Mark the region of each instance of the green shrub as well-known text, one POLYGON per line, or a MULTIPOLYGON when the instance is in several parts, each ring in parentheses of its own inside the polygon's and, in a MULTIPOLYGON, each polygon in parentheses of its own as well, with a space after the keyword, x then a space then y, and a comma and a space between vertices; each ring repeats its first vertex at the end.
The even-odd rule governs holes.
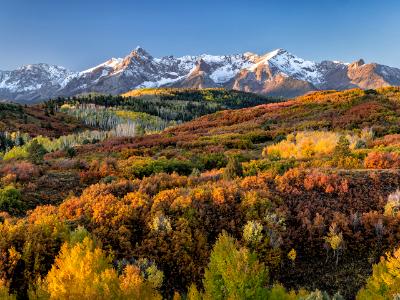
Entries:
POLYGON ((35 139, 29 144, 27 148, 28 156, 29 161, 35 164, 40 164, 43 162, 44 156, 47 152, 43 145, 41 144, 35 139))
POLYGON ((171 159, 161 158, 156 160, 149 158, 144 159, 142 158, 136 158, 132 161, 129 161, 126 169, 125 170, 124 175, 129 178, 129 177, 140 178, 147 177, 153 174, 160 173, 166 173, 170 174, 175 172, 181 175, 190 175, 192 171, 195 166, 189 161, 180 160, 176 159, 171 159))
POLYGON ((29 155, 27 150, 26 147, 27 146, 15 146, 9 151, 5 153, 3 158, 4 160, 17 159, 15 160, 27 159, 29 155))
POLYGON ((227 160, 226 156, 222 153, 212 153, 210 154, 204 154, 197 156, 192 159, 194 165, 200 170, 206 170, 219 169, 225 167, 227 164, 227 160))
POLYGON ((228 159, 228 163, 224 171, 224 178, 227 179, 234 179, 234 178, 243 176, 243 170, 242 165, 237 157, 231 157, 228 159))
POLYGON ((22 212, 24 208, 24 204, 22 201, 22 196, 20 191, 14 187, 12 186, 7 186, 2 189, 0 189, 0 211, 5 211, 13 215, 16 215, 22 212))
POLYGON ((260 172, 270 170, 277 174, 281 175, 296 165, 296 161, 292 159, 287 160, 273 161, 272 161, 268 159, 261 159, 259 160, 252 160, 249 162, 243 164, 243 172, 244 176, 252 176, 256 175, 260 172))

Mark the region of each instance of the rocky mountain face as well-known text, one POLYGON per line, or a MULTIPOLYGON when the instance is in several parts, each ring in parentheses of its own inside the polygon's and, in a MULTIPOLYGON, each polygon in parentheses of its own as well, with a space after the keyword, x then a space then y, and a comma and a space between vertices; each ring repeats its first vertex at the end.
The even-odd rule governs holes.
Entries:
POLYGON ((62 67, 49 65, 40 63, 42 64, 28 65, 13 71, 0 71, 0 99, 22 101, 28 101, 38 99, 46 99, 55 95, 68 83, 68 77, 74 74, 62 67))
POLYGON ((60 96, 71 96, 86 92, 94 92, 116 94, 123 93, 133 89, 152 87, 171 87, 194 88, 221 87, 275 96, 288 97, 294 97, 315 90, 333 89, 340 90, 358 87, 363 89, 367 89, 393 85, 400 85, 400 69, 373 63, 366 64, 362 59, 351 64, 333 61, 311 62, 298 57, 282 49, 278 49, 261 56, 253 53, 219 56, 208 55, 154 58, 142 48, 138 47, 124 58, 114 58, 90 69, 79 72, 72 72, 62 67, 43 64, 28 65, 13 71, 0 71, 0 99, 6 99, 20 101, 35 101, 60 96))

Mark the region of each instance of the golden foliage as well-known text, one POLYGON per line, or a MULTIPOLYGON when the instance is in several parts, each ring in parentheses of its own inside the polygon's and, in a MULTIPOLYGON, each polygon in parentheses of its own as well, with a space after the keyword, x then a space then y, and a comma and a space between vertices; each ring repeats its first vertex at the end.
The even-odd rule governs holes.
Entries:
POLYGON ((392 253, 394 254, 388 253, 386 254, 386 258, 382 257, 379 263, 373 266, 373 273, 367 280, 366 286, 358 293, 357 298, 358 300, 377 299, 375 300, 392 299, 396 299, 400 293, 400 247, 392 253))
POLYGON ((332 224, 329 229, 329 233, 328 234, 325 238, 325 241, 328 243, 332 250, 336 251, 342 247, 343 247, 343 236, 341 232, 338 232, 336 225, 337 224, 332 224))
POLYGON ((258 221, 248 221, 244 227, 243 234, 243 236, 244 240, 250 243, 259 243, 262 239, 263 237, 262 232, 263 228, 262 224, 258 221))
POLYGON ((118 294, 118 276, 115 270, 110 268, 111 258, 107 256, 100 248, 97 248, 94 242, 86 237, 83 242, 72 246, 67 243, 63 245, 59 255, 56 259, 52 268, 49 272, 46 278, 46 289, 52 299, 101 299, 101 297, 112 298, 118 294))
POLYGON ((89 238, 87 236, 82 242, 72 245, 65 243, 43 283, 43 288, 49 295, 51 299, 147 299, 161 299, 153 284, 144 280, 141 276, 139 268, 131 265, 126 266, 122 275, 118 277, 116 270, 111 267, 111 258, 89 238))
POLYGON ((316 156, 325 156, 333 153, 339 139, 340 135, 334 132, 316 131, 306 131, 288 135, 286 139, 274 145, 269 146, 264 149, 263 154, 265 156, 273 158, 294 158, 299 159, 308 158, 316 156))
POLYGON ((154 286, 149 282, 147 282, 141 277, 139 268, 135 266, 128 265, 119 279, 120 281, 120 285, 121 295, 123 299, 134 299, 153 300, 162 299, 161 295, 156 291, 154 286))
POLYGON ((296 260, 297 254, 296 250, 292 248, 289 252, 288 254, 288 258, 293 262, 296 260))
POLYGON ((5 300, 14 300, 17 298, 14 295, 10 295, 9 292, 9 288, 6 281, 2 279, 0 279, 0 299, 5 300))
POLYGON ((388 196, 388 199, 386 204, 384 208, 384 214, 387 216, 394 216, 400 215, 400 190, 395 190, 397 191, 393 193, 388 196))

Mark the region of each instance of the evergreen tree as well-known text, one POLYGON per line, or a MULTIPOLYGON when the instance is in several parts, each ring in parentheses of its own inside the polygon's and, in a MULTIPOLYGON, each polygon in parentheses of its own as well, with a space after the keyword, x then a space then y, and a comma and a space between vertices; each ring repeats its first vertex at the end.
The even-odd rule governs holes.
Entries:
POLYGON ((224 178, 230 180, 228 179, 233 179, 237 177, 241 177, 243 174, 243 169, 241 164, 237 157, 233 156, 231 157, 229 157, 227 165, 224 171, 224 178))
POLYGON ((65 150, 66 153, 69 158, 72 158, 76 156, 76 152, 75 148, 71 147, 67 147, 65 150))
POLYGON ((11 214, 17 214, 21 212, 23 210, 24 204, 22 201, 22 196, 20 191, 12 186, 7 186, 2 189, 0 189, 0 211, 5 211, 11 214))
POLYGON ((337 159, 343 158, 351 155, 350 147, 349 149, 350 144, 348 140, 344 135, 340 136, 339 140, 334 150, 334 158, 337 159))
POLYGON ((45 148, 36 140, 33 140, 30 144, 27 149, 28 153, 28 160, 35 164, 41 164, 43 161, 44 156, 47 152, 45 148))

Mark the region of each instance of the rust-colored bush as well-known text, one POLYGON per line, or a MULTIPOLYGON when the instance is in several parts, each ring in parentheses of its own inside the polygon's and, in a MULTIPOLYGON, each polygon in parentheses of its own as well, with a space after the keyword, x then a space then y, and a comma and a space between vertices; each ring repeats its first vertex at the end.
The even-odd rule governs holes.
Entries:
POLYGON ((374 169, 396 169, 400 167, 400 156, 398 153, 378 152, 370 152, 364 161, 364 166, 365 168, 374 169))
POLYGON ((14 162, 6 165, 1 169, 1 173, 6 176, 6 175, 11 174, 16 176, 17 180, 22 181, 26 181, 31 180, 39 175, 39 171, 38 167, 29 162, 22 161, 20 162, 14 162))

